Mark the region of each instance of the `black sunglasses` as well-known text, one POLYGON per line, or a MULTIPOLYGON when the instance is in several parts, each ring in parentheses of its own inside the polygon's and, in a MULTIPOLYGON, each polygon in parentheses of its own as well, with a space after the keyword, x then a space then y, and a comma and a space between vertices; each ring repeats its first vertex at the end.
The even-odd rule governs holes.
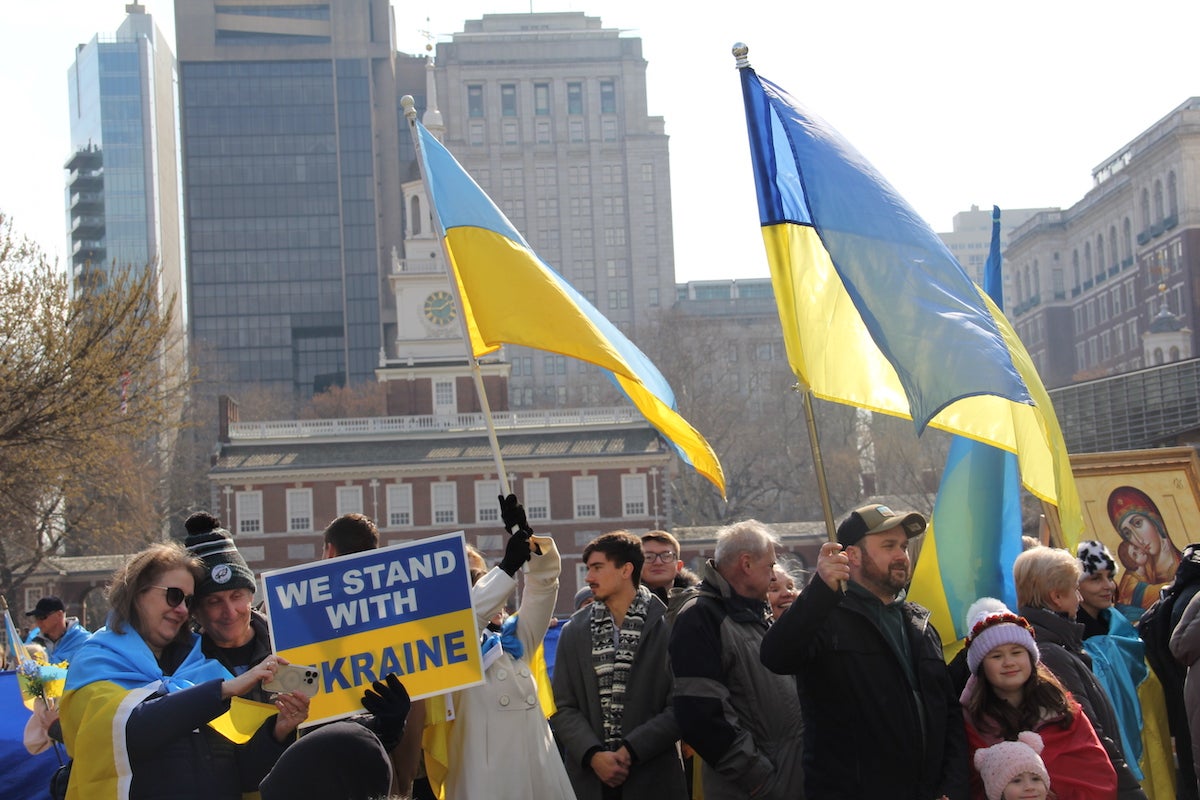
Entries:
POLYGON ((191 594, 185 594, 183 590, 177 587, 169 587, 154 585, 145 586, 142 591, 146 591, 153 588, 165 590, 165 598, 169 607, 174 608, 183 603, 189 611, 192 608, 195 597, 191 594))

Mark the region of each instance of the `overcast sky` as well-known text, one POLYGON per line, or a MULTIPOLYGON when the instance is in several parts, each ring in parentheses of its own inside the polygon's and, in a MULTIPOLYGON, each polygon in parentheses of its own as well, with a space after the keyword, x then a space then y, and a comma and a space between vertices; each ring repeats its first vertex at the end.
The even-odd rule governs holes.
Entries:
MULTIPOLYGON (((839 0, 821 3, 771 0, 684 5, 643 0, 527 1, 440 0, 395 5, 397 46, 402 52, 421 53, 423 28, 443 39, 483 13, 580 10, 642 39, 648 70, 650 114, 664 116, 670 140, 677 280, 766 276, 768 272, 758 227, 739 84, 730 49, 735 40, 749 44, 751 64, 841 131, 897 188, 936 230, 949 230, 953 214, 972 205, 1009 207, 1070 206, 1091 187, 1091 170, 1194 93, 1200 96, 1200 62, 1196 58, 1200 3, 1012 0, 999 4, 953 0, 839 0)), ((0 124, 0 210, 14 218, 17 227, 57 257, 66 251, 62 165, 69 153, 66 75, 76 45, 115 31, 124 17, 124 3, 107 0, 47 0, 8 4, 0 31, 0 78, 6 120, 0 124)), ((159 27, 173 41, 173 14, 170 0, 143 0, 159 27)))

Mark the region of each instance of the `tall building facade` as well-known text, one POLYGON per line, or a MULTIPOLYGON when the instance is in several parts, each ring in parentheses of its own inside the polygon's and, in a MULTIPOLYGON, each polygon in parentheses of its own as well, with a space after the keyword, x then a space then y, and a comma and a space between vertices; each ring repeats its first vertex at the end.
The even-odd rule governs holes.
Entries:
MULTIPOLYGON (((635 342, 639 328, 672 302, 675 286, 667 138, 663 118, 648 115, 645 62, 640 40, 603 27, 600 19, 574 13, 487 14, 436 48, 436 92, 445 126, 444 143, 542 257, 635 342)), ((611 386, 599 371, 563 357, 515 347, 509 349, 513 407, 570 407, 612 402, 611 386)))
POLYGON ((158 288, 162 301, 175 297, 174 320, 183 329, 183 259, 179 195, 174 54, 141 4, 127 5, 127 17, 113 36, 98 36, 76 48, 75 60, 68 71, 71 153, 65 163, 68 246, 72 290, 97 284, 109 270, 156 268, 159 273, 158 288))
MULTIPOLYGON (((989 254, 992 228, 992 209, 982 209, 973 205, 969 210, 956 213, 952 221, 952 230, 938 235, 973 281, 982 287, 987 258, 989 254)), ((1001 209, 1001 246, 1005 246, 1013 230, 1018 227, 1042 209, 1001 209)), ((1011 284, 1011 274, 1005 270, 1005 289, 1011 284)))
POLYGON ((1200 96, 1186 101, 1093 169, 1094 187, 1072 207, 1039 212, 1013 232, 1004 257, 1014 276, 1006 310, 1048 387, 1056 387, 1187 358, 1198 351, 1193 322, 1200 300, 1200 96))
POLYGON ((371 380, 380 361, 384 327, 394 313, 386 283, 394 249, 401 246, 399 121, 391 12, 387 0, 343 0, 326 3, 282 4, 268 0, 242 0, 233 6, 210 0, 175 0, 180 85, 191 336, 199 357, 229 384, 266 383, 305 396, 332 386, 371 380))

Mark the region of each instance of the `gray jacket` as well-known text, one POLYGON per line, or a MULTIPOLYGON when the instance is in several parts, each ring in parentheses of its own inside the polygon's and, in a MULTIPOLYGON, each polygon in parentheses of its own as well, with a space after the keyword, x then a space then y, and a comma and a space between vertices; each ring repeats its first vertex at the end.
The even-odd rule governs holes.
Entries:
MULTIPOLYGON (((1170 643, 1171 652, 1177 661, 1188 668, 1184 690, 1184 701, 1191 737, 1191 747, 1194 764, 1200 764, 1200 592, 1188 602, 1171 636, 1170 643)), ((1180 796, 1185 796, 1182 789, 1180 796)))
MULTIPOLYGON (((680 737, 671 704, 673 681, 667 665, 668 630, 664 617, 666 609, 659 599, 651 595, 644 626, 628 679, 622 723, 622 735, 635 760, 620 793, 622 800, 681 800, 686 797, 686 783, 677 744, 680 737)), ((597 679, 593 663, 590 620, 591 608, 586 606, 575 613, 562 630, 556 654, 552 688, 557 712, 549 719, 557 741, 564 751, 565 767, 579 800, 601 800, 603 785, 587 763, 595 749, 604 749, 603 722, 597 679)))
POLYGON ((675 711, 685 740, 704 760, 703 779, 705 800, 724 800, 736 798, 803 798, 802 743, 803 727, 796 678, 771 672, 760 662, 760 646, 768 626, 766 604, 736 595, 710 560, 705 566, 703 579, 696 594, 681 607, 673 625, 670 650, 672 668, 676 682, 675 711))

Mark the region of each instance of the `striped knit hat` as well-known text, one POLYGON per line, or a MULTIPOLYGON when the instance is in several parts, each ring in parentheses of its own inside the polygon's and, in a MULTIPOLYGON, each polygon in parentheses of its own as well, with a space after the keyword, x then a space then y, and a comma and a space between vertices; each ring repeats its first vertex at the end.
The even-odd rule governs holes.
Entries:
POLYGON ((1001 601, 994 598, 980 598, 968 608, 967 619, 970 624, 970 632, 966 639, 967 659, 970 672, 973 676, 985 657, 992 649, 1004 644, 1019 644, 1029 651, 1032 665, 1040 661, 1040 653, 1035 640, 1032 626, 1026 619, 1011 612, 1001 601))
POLYGON ((185 523, 188 534, 184 546, 192 553, 201 559, 204 565, 205 577, 195 589, 195 596, 200 597, 222 591, 241 588, 256 591, 254 575, 235 545, 229 532, 220 527, 220 521, 206 512, 197 512, 189 517, 185 523))

